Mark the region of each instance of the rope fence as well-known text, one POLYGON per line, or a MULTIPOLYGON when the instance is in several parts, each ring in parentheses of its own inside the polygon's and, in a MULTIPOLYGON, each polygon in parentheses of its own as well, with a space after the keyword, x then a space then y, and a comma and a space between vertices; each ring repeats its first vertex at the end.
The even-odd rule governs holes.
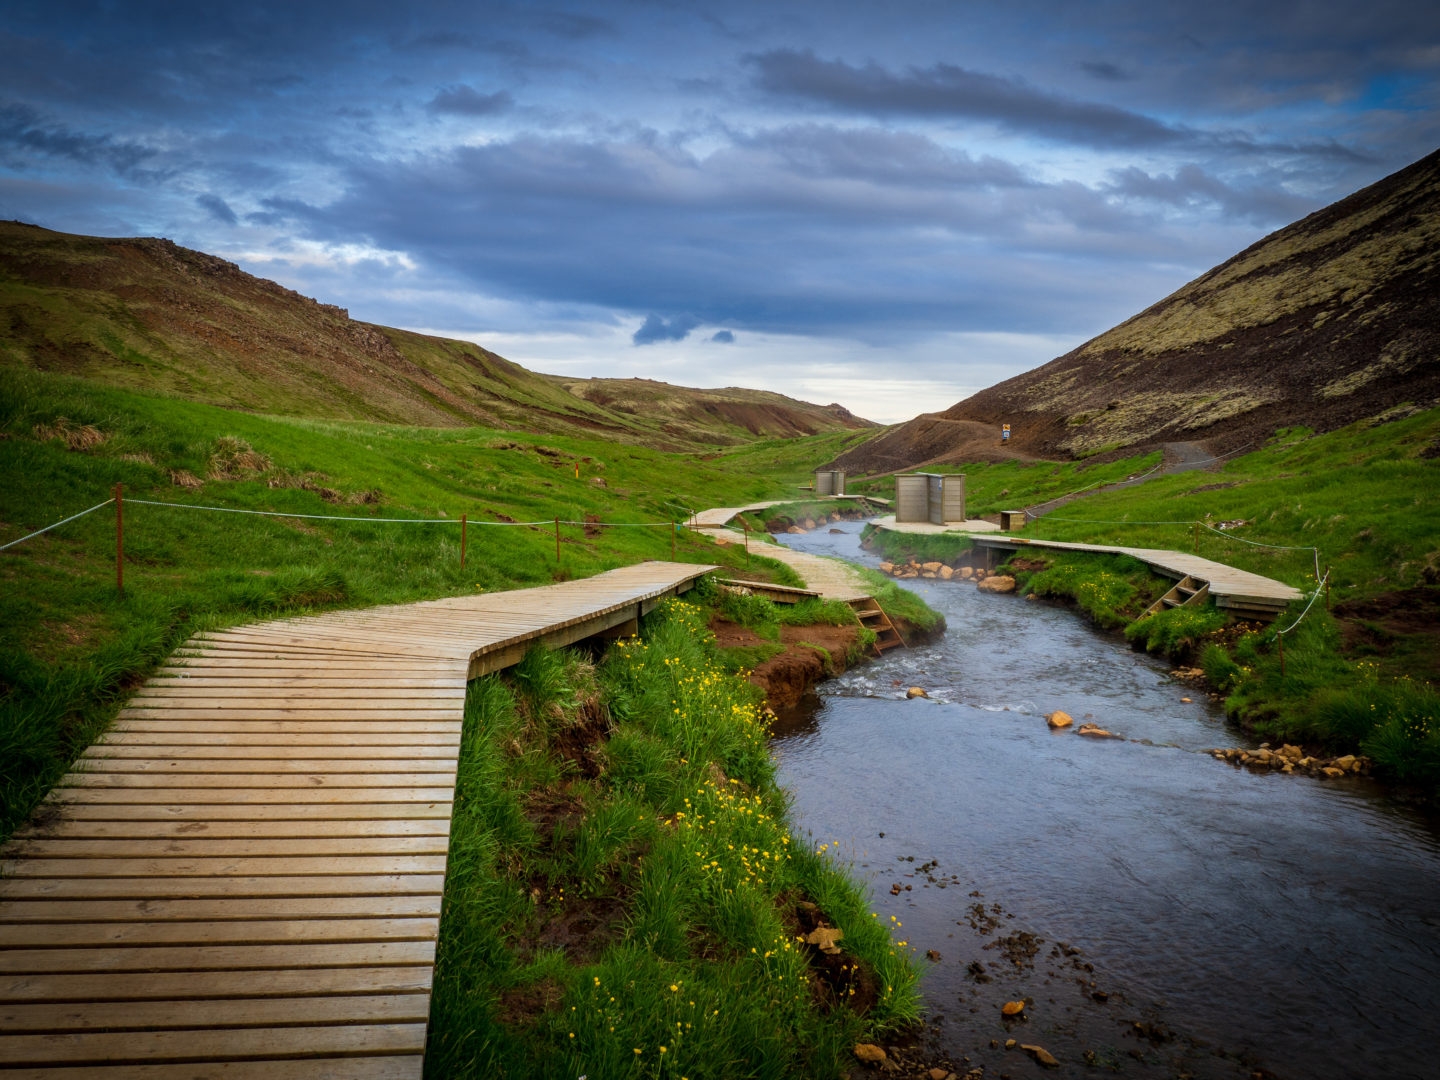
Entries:
POLYGON ((50 531, 63 525, 92 513, 116 501, 113 497, 103 502, 57 522, 0 546, 0 552, 50 531))
MULTIPOLYGON (((466 513, 457 518, 385 518, 348 515, 329 515, 283 512, 172 502, 124 497, 122 485, 116 483, 114 495, 103 502, 1 545, 0 551, 7 550, 113 504, 116 509, 116 570, 117 590, 123 593, 123 509, 126 504, 164 508, 237 514, 272 518, 342 522, 360 524, 458 525, 461 531, 460 566, 465 568, 468 526, 554 527, 557 563, 561 557, 561 525, 576 526, 588 529, 613 528, 662 528, 670 531, 672 561, 676 556, 676 536, 684 526, 677 520, 654 522, 611 522, 562 519, 558 517, 534 521, 504 521, 470 520, 466 513)), ((685 509, 666 500, 665 504, 685 509)), ((693 518, 693 512, 686 509, 686 515, 693 518)))

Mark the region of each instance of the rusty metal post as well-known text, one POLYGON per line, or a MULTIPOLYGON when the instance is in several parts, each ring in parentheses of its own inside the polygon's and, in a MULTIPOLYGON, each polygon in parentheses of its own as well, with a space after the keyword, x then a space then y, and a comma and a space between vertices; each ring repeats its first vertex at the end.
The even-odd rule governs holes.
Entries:
POLYGON ((575 464, 575 479, 578 480, 580 479, 580 463, 577 461, 575 464))
POLYGON ((123 595, 124 588, 123 581, 123 484, 117 482, 114 487, 114 496, 116 508, 116 571, 117 593, 123 595))
POLYGON ((677 561, 676 548, 676 535, 678 531, 678 525, 673 519, 670 523, 672 558, 672 562, 677 561))
POLYGON ((1194 543, 1194 553, 1198 555, 1200 534, 1200 523, 1197 521, 1193 523, 1194 543))
POLYGON ((742 524, 744 531, 746 562, 747 573, 750 568, 749 531, 748 524, 742 519, 742 524))
POLYGON ((460 564, 462 571, 465 567, 466 561, 467 521, 467 514, 462 513, 461 522, 460 564))
POLYGON ((1326 594, 1326 611, 1330 611, 1331 600, 1330 593, 1330 575, 1331 567, 1327 565, 1324 572, 1324 578, 1326 594))
POLYGON ((561 559, 561 545, 559 522, 558 516, 554 520, 554 527, 557 567, 560 563, 561 559))

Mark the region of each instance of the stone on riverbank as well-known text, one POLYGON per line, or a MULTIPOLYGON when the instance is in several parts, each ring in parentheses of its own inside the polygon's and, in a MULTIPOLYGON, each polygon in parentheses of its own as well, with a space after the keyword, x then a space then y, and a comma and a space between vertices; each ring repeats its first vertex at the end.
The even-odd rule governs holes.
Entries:
POLYGON ((1011 1001, 1004 1004, 1001 1009, 1003 1016, 1016 1016, 1023 1012, 1026 1004, 1022 1001, 1011 1001))
POLYGON ((853 1051, 857 1059, 868 1064, 877 1064, 885 1061, 887 1056, 885 1050, 877 1045, 871 1044, 857 1043, 853 1051))
POLYGON ((920 698, 928 698, 928 694, 925 689, 917 686, 912 686, 907 690, 906 695, 907 699, 920 698))

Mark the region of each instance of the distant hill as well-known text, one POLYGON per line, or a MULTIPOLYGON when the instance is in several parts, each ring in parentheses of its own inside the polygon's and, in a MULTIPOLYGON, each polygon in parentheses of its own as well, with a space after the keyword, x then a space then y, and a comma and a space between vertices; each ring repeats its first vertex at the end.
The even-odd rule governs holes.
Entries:
POLYGON ((588 431, 598 437, 673 449, 733 445, 751 440, 874 426, 834 405, 823 407, 760 391, 690 389, 641 380, 569 380, 538 374, 471 343, 439 338, 353 320, 345 309, 317 302, 221 259, 156 238, 109 239, 63 234, 16 222, 0 222, 0 363, 60 371, 128 388, 159 391, 213 404, 272 414, 438 426, 478 425, 542 432, 588 431))
POLYGON ((1440 157, 1440 151, 1264 239, 1127 321, 1039 368, 993 386, 936 415, 918 417, 839 459, 853 471, 885 471, 935 460, 984 460, 983 453, 998 454, 1000 424, 1012 424, 1010 454, 1061 457, 1146 448, 1167 441, 1205 441, 1213 450, 1230 449, 1264 438, 1279 427, 1301 425, 1324 431, 1391 410, 1440 403, 1440 157))

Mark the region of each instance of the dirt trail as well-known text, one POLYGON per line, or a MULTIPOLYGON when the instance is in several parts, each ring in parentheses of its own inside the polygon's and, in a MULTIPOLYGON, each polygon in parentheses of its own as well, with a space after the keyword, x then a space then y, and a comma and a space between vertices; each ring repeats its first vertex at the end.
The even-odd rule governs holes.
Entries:
POLYGON ((1080 498, 1099 493, 1133 487, 1157 477, 1209 468, 1221 459, 1208 451, 1203 444, 1191 442, 1172 442, 1164 444, 1164 455, 1160 466, 1148 472, 1125 480, 1072 493, 1026 508, 1027 518, 1032 519, 1041 517, 1080 498))

